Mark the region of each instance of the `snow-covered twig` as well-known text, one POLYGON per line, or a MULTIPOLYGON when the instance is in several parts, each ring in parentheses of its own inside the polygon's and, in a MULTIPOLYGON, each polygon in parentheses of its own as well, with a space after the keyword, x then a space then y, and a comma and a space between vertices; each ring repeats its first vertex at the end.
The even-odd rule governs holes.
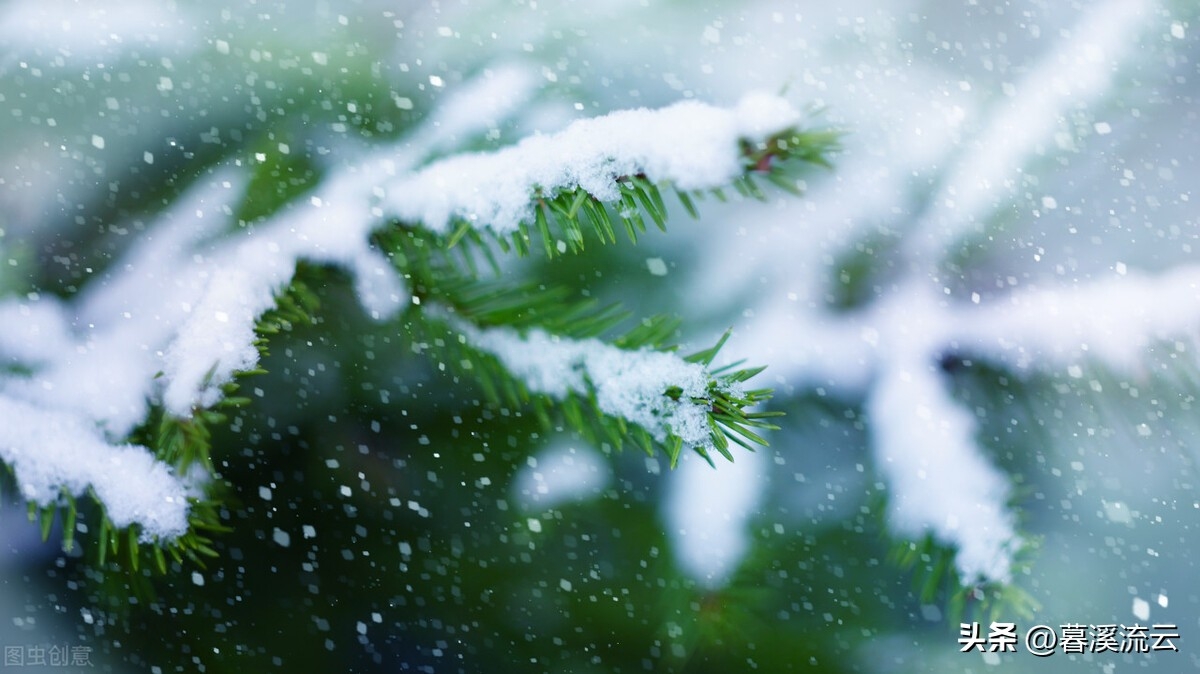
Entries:
POLYGON ((577 186, 602 203, 620 201, 619 177, 645 175, 656 181, 667 181, 686 191, 724 187, 743 172, 740 142, 758 142, 796 125, 801 115, 781 97, 751 94, 730 110, 689 101, 658 110, 642 109, 616 112, 603 117, 578 121, 556 134, 530 137, 515 146, 493 153, 460 155, 436 163, 415 174, 400 177, 387 185, 383 208, 402 221, 417 222, 434 231, 447 234, 455 221, 462 221, 504 235, 534 221, 534 196, 539 192, 546 195, 577 186))
MULTIPOLYGON (((741 346, 766 355, 774 373, 789 384, 865 401, 873 450, 888 488, 890 525, 900 534, 917 538, 931 532, 941 544, 956 547, 959 576, 964 583, 1007 580, 1019 540, 1009 508, 1007 483, 976 436, 973 416, 952 398, 949 377, 936 364, 947 354, 988 361, 1016 371, 1063 371, 1077 378, 1087 359, 1121 372, 1136 371, 1148 347, 1164 340, 1177 355, 1191 349, 1200 319, 1195 272, 1184 268, 1153 279, 1119 269, 1115 278, 1067 289, 1027 287, 997 296, 983 290, 970 301, 947 294, 943 262, 1002 213, 1011 214, 1013 200, 1030 187, 1023 174, 1038 157, 1079 148, 1073 117, 1111 96, 1114 84, 1121 81, 1121 68, 1157 15, 1151 2, 1110 0, 1090 10, 1002 93, 998 90, 990 114, 975 123, 976 109, 963 100, 967 121, 955 128, 962 142, 939 142, 936 134, 920 136, 924 158, 886 156, 882 164, 863 147, 861 168, 838 171, 851 179, 814 190, 810 230, 796 236, 797 245, 771 248, 747 236, 744 255, 778 269, 778 288, 755 312, 759 322, 741 333, 741 346), (852 309, 832 310, 827 304, 839 280, 829 267, 838 259, 863 258, 864 250, 879 257, 868 278, 878 296, 852 309), (922 202, 929 206, 912 213, 911 192, 928 188, 910 177, 931 171, 940 176, 922 202), (843 186, 872 186, 866 196, 843 186), (897 218, 911 213, 913 225, 897 224, 897 218)), ((790 216, 780 229, 795 227, 795 216, 790 216)))
POLYGON ((623 350, 595 339, 575 340, 551 335, 541 330, 532 330, 523 335, 509 328, 479 328, 457 320, 455 326, 464 336, 470 346, 494 356, 531 391, 561 400, 572 393, 584 398, 594 395, 598 407, 605 413, 642 427, 658 442, 665 443, 670 435, 678 436, 686 447, 716 453, 709 419, 712 403, 709 388, 711 377, 703 365, 688 362, 674 354, 650 350, 623 350), (666 394, 669 390, 678 391, 673 397, 666 394))
MULTIPOLYGON (((827 317, 813 329, 799 329, 802 338, 792 345, 792 377, 800 385, 823 386, 865 397, 877 465, 890 488, 890 522, 897 532, 919 538, 927 529, 942 542, 958 548, 957 566, 962 580, 1008 581, 1012 555, 1019 546, 1013 515, 1008 511, 1009 483, 987 459, 975 436, 974 419, 950 396, 948 376, 937 365, 947 355, 991 362, 1015 371, 1064 372, 1078 379, 1089 362, 1126 374, 1138 374, 1146 355, 1156 344, 1165 344, 1171 353, 1193 360, 1200 328, 1200 267, 1180 267, 1155 277, 1124 270, 1109 279, 1070 289, 1025 289, 975 304, 956 303, 947 296, 929 293, 922 283, 902 287, 880 303, 842 317, 827 317)), ((785 370, 788 361, 776 361, 785 370)))
POLYGON ((90 488, 105 506, 108 518, 115 526, 123 528, 136 523, 142 525, 144 537, 170 539, 184 534, 188 529, 189 497, 198 496, 198 489, 186 480, 174 475, 166 464, 158 461, 143 447, 108 442, 90 420, 17 400, 0 393, 0 457, 17 475, 21 496, 30 502, 45 506, 57 504, 63 493, 79 496, 90 488))
POLYGON ((918 357, 908 362, 890 362, 875 381, 866 408, 870 418, 876 466, 888 481, 891 492, 888 509, 890 526, 900 535, 919 540, 928 530, 939 540, 957 546, 956 564, 961 578, 970 583, 978 579, 1009 582, 1013 551, 1017 545, 1015 518, 1007 508, 1010 480, 986 459, 975 443, 975 425, 970 413, 952 400, 935 362, 918 357))
POLYGON ((1119 268, 1116 276, 1074 288, 1017 291, 977 306, 965 307, 947 318, 951 339, 963 352, 1017 369, 1065 369, 1075 377, 1086 361, 1092 360, 1120 373, 1135 374, 1149 349, 1162 342, 1181 355, 1195 348, 1200 329, 1200 266, 1183 266, 1155 276, 1119 268))

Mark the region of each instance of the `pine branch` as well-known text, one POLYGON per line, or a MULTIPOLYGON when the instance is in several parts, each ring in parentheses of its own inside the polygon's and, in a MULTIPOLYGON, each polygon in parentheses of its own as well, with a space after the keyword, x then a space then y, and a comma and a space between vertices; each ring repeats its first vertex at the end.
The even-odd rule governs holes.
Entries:
MULTIPOLYGON (((924 605, 944 602, 947 608, 947 623, 954 625, 971 617, 986 623, 1003 618, 1031 618, 1040 608, 1040 603, 1027 591, 1015 582, 1001 582, 993 580, 964 581, 957 569, 955 562, 956 549, 940 543, 930 534, 918 541, 898 541, 890 550, 888 560, 900 568, 913 574, 913 588, 924 605)), ((1040 546, 1040 540, 1023 536, 1020 549, 1013 553, 1012 567, 1014 576, 1028 576, 1035 555, 1040 546)))
MULTIPOLYGON (((419 323, 426 323, 430 335, 420 345, 436 347, 458 372, 478 381, 488 400, 495 405, 528 406, 546 429, 559 428, 558 419, 594 443, 608 443, 620 451, 628 441, 652 456, 657 449, 665 452, 674 467, 683 449, 692 449, 711 463, 714 452, 733 462, 731 443, 750 449, 768 443, 758 433, 777 428, 764 420, 773 413, 749 411, 771 397, 767 389, 745 390, 740 384, 761 370, 757 368, 720 373, 707 369, 721 344, 683 359, 663 342, 673 332, 677 321, 664 318, 648 319, 605 343, 591 336, 581 339, 532 327, 519 330, 503 323, 509 316, 517 326, 525 322, 522 311, 506 300, 525 291, 489 295, 486 308, 463 301, 452 313, 442 305, 427 306, 419 323)), ((599 324, 591 324, 573 333, 592 334, 599 324)))
MULTIPOLYGON (((222 523, 219 513, 223 490, 221 483, 205 478, 204 495, 190 498, 186 532, 170 540, 148 535, 140 524, 117 527, 108 515, 104 501, 91 489, 86 493, 97 512, 89 518, 96 521, 95 537, 89 543, 89 556, 101 570, 121 570, 131 579, 142 567, 165 574, 172 563, 181 564, 188 561, 204 569, 206 558, 216 557, 212 535, 232 530, 222 523)), ((240 380, 266 371, 257 369, 235 373, 235 379, 222 387, 223 397, 213 408, 195 410, 192 417, 183 419, 169 415, 160 407, 153 411, 149 420, 131 434, 130 441, 152 448, 155 458, 169 466, 176 476, 195 475, 217 477, 212 457, 210 428, 225 421, 228 413, 247 404, 250 400, 237 395, 240 380)), ((311 322, 319 301, 303 279, 316 273, 313 268, 303 264, 292 283, 277 299, 277 306, 259 319, 255 331, 258 336, 255 345, 262 356, 267 356, 268 337, 292 330, 294 326, 311 322)), ((62 520, 63 550, 73 551, 82 504, 64 487, 57 502, 42 506, 28 501, 29 520, 39 525, 43 541, 48 540, 57 518, 62 520)), ((152 594, 153 588, 148 583, 137 581, 129 588, 140 597, 152 594)))
POLYGON ((381 208, 385 215, 409 226, 422 227, 446 238, 448 246, 492 240, 503 250, 525 254, 539 242, 550 256, 583 249, 586 231, 602 242, 613 243, 620 228, 633 241, 647 230, 647 221, 664 228, 668 210, 663 194, 673 191, 686 210, 696 216, 695 201, 709 195, 724 201, 730 187, 748 198, 766 198, 757 180, 767 180, 788 191, 800 193, 799 171, 813 165, 828 165, 830 155, 837 150, 840 133, 830 130, 801 130, 801 115, 781 97, 751 94, 729 110, 688 101, 657 110, 630 110, 575 122, 559 133, 529 138, 515 146, 491 153, 460 154, 434 163, 413 174, 400 176, 384 186, 381 208))
POLYGON ((725 188, 732 187, 741 197, 764 201, 768 198, 757 181, 764 180, 794 195, 803 195, 801 176, 811 166, 830 167, 830 157, 839 147, 841 133, 831 130, 802 130, 788 128, 758 143, 743 139, 739 142, 741 171, 723 184, 704 189, 681 189, 668 180, 657 181, 645 173, 619 175, 611 179, 618 198, 606 201, 578 184, 552 189, 535 186, 530 196, 531 216, 520 220, 511 232, 461 217, 455 219, 442 243, 445 247, 468 246, 491 256, 489 243, 493 243, 502 251, 527 255, 533 247, 540 245, 548 257, 584 251, 586 238, 591 237, 603 244, 615 244, 620 230, 634 243, 647 231, 647 220, 665 233, 669 210, 663 194, 673 194, 692 218, 699 218, 698 202, 710 197, 726 202, 725 188))
MULTIPOLYGON (((587 439, 621 448, 629 439, 651 455, 657 449, 665 451, 674 467, 683 448, 693 449, 711 463, 714 452, 732 461, 731 444, 750 449, 768 444, 760 433, 777 428, 766 420, 780 413, 751 411, 772 397, 769 389, 746 389, 742 384, 760 372, 763 368, 737 368, 737 363, 716 370, 710 367, 730 334, 726 333, 714 346, 686 357, 674 356, 679 319, 660 316, 643 319, 622 333, 616 329, 631 318, 619 305, 602 306, 592 298, 576 299, 568 288, 538 284, 507 286, 497 281, 481 281, 459 273, 453 256, 436 236, 424 231, 398 227, 375 237, 409 283, 420 312, 407 322, 422 351, 433 346, 458 373, 477 381, 493 405, 530 406, 545 428, 554 429, 559 416, 587 439), (589 348, 632 361, 656 352, 661 358, 657 364, 705 378, 702 384, 693 380, 690 388, 668 382, 643 402, 652 407, 703 410, 703 422, 694 417, 689 433, 680 428, 665 428, 661 420, 639 423, 602 405, 593 373, 586 373, 571 390, 550 390, 536 379, 569 380, 573 370, 586 369, 589 348), (530 338, 550 341, 546 348, 529 350, 534 360, 519 364, 499 356, 497 350, 484 347, 483 342, 513 346, 530 338), (515 370, 529 371, 538 359, 546 362, 544 376, 522 378, 515 370), (574 353, 557 362, 547 351, 553 343, 574 353)), ((638 368, 630 368, 623 376, 635 380, 638 368)))
MULTIPOLYGON (((882 489, 870 499, 869 511, 877 514, 881 530, 887 530, 891 543, 886 560, 898 568, 912 574, 912 589, 922 604, 945 606, 947 624, 955 625, 964 620, 992 621, 998 619, 1029 618, 1041 608, 1039 602, 1019 584, 1018 579, 1028 577, 1042 542, 1040 538, 1027 533, 1018 525, 1018 534, 1002 551, 1008 571, 1003 580, 977 572, 970 576, 963 575, 959 544, 941 539, 933 530, 912 538, 896 531, 885 515, 889 510, 888 503, 895 495, 882 489)), ((1018 506, 1028 495, 1017 490, 1008 499, 1005 506, 1020 520, 1022 514, 1018 506)), ((967 526, 978 526, 979 522, 968 522, 967 526)))

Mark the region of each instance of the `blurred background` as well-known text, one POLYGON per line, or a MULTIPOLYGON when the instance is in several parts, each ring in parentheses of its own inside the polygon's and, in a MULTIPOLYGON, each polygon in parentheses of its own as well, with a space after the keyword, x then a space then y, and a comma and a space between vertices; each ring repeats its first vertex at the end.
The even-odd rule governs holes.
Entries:
POLYGON ((215 434, 215 459, 230 488, 230 533, 218 540, 219 560, 153 580, 154 596, 131 592, 126 578, 102 574, 40 537, 10 493, 0 515, 0 646, 80 649, 100 671, 730 672, 803 670, 837 672, 1183 671, 1200 666, 1200 595, 1195 584, 1200 515, 1195 302, 1177 309, 1195 315, 1184 358, 1149 357, 1132 369, 1089 360, 1081 372, 1049 363, 1011 371, 945 353, 942 366, 955 400, 975 415, 979 447, 1011 480, 1022 532, 1040 542, 1030 569, 1013 580, 1041 604, 1032 617, 998 616, 1023 628, 1038 624, 1176 623, 1179 652, 1035 656, 961 653, 943 592, 923 598, 914 573, 888 561, 887 485, 872 451, 871 365, 858 350, 829 351, 827 334, 859 330, 875 308, 931 287, 950 303, 976 303, 1026 289, 1074 288, 1193 264, 1200 235, 1191 193, 1200 175, 1197 111, 1200 6, 1186 0, 1073 4, 1035 1, 669 2, 86 2, 0 2, 0 292, 70 294, 105 280, 113 263, 183 191, 217 166, 264 153, 273 179, 251 185, 265 211, 317 184, 330 169, 412 129, 458 86, 504 67, 527 71, 538 85, 518 114, 452 149, 497 147, 607 111, 688 99, 731 105, 749 90, 781 91, 817 123, 847 132, 834 169, 805 175, 807 196, 703 204, 698 222, 674 212, 669 232, 547 263, 538 256, 509 265, 506 275, 554 279, 600 297, 622 300, 635 314, 674 313, 685 318, 684 344, 700 349, 732 325, 726 356, 770 366, 759 380, 778 390, 772 408, 787 412, 768 449, 713 468, 689 456, 676 471, 635 451, 616 455, 480 405, 478 393, 410 350, 402 326, 368 321, 337 273, 321 289, 320 321, 274 341, 251 407, 215 434))

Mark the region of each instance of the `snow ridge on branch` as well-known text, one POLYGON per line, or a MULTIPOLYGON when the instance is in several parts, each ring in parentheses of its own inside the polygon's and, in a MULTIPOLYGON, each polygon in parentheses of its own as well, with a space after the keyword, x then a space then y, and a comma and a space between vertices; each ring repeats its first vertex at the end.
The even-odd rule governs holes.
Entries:
POLYGON ((971 303, 957 302, 914 281, 899 288, 885 300, 861 311, 821 322, 802 314, 812 325, 792 354, 797 360, 790 374, 796 384, 829 387, 864 397, 870 422, 873 452, 890 489, 889 520, 896 532, 919 539, 926 531, 958 549, 957 566, 962 581, 1010 581, 1012 557, 1021 544, 1009 504, 1009 479, 989 461, 975 437, 975 419, 950 393, 950 382, 938 364, 947 355, 990 363, 1015 371, 1060 372, 1079 379, 1093 362, 1120 373, 1137 374, 1145 369, 1146 356, 1159 346, 1171 357, 1200 363, 1195 353, 1200 332, 1200 266, 1184 266, 1156 276, 1122 270, 1110 278, 1073 288, 1030 288, 971 303))
POLYGON ((811 195, 821 222, 804 235, 804 245, 739 252, 769 259, 792 292, 755 309, 761 321, 746 334, 742 348, 771 355, 772 372, 793 384, 862 400, 869 417, 871 447, 888 492, 890 527, 916 541, 931 533, 938 544, 955 548, 958 579, 965 584, 1009 581, 1015 555, 1023 545, 1011 511, 1009 477, 991 461, 977 434, 973 412, 954 399, 949 376, 937 366, 945 356, 985 361, 1013 371, 1062 371, 1077 379, 1090 362, 1121 372, 1138 372, 1155 345, 1165 345, 1172 358, 1192 358, 1200 322, 1200 270, 1183 267, 1153 278, 1116 267, 1114 276, 1067 288, 1007 288, 1002 295, 985 286, 974 295, 952 297, 949 287, 962 283, 952 257, 969 244, 991 245, 989 228, 1000 218, 1010 217, 1028 186, 1028 168, 1052 152, 1076 152, 1089 132, 1070 121, 1109 99, 1125 77, 1121 71, 1160 17, 1151 1, 1111 0, 1095 4, 1014 83, 1014 95, 999 97, 970 137, 956 138, 963 130, 921 138, 925 157, 879 157, 865 151, 857 169, 843 167, 844 184, 830 183, 811 195), (830 262, 870 244, 868 229, 905 211, 914 189, 926 190, 910 177, 932 170, 940 176, 914 220, 887 234, 897 234, 895 273, 880 272, 876 297, 850 310, 831 310, 830 262), (869 182, 872 190, 845 189, 869 182))
MULTIPOLYGON (((712 405, 708 388, 711 377, 703 365, 689 362, 671 353, 649 350, 623 350, 595 339, 577 340, 559 337, 540 330, 533 330, 524 335, 507 328, 480 329, 460 321, 457 326, 471 345, 498 358, 505 367, 524 382, 532 392, 541 393, 560 400, 572 393, 585 397, 595 395, 597 405, 603 412, 641 426, 658 442, 665 443, 670 435, 678 436, 686 447, 699 449, 704 453, 717 453, 710 434, 709 415, 712 405), (665 395, 670 388, 679 390, 676 396, 665 395)), ((729 391, 737 397, 741 391, 729 391)))
POLYGON ((515 146, 497 152, 459 155, 433 164, 414 174, 400 177, 386 186, 385 209, 402 221, 417 222, 438 233, 448 234, 453 222, 461 220, 501 235, 515 231, 520 224, 534 222, 534 204, 530 197, 538 191, 547 195, 577 186, 602 203, 620 201, 618 178, 645 174, 655 181, 666 181, 683 190, 700 190, 725 186, 742 173, 740 142, 758 143, 799 123, 801 115, 783 98, 757 93, 746 97, 732 110, 686 101, 658 110, 637 109, 617 112, 601 117, 577 121, 558 134, 531 136, 515 146))

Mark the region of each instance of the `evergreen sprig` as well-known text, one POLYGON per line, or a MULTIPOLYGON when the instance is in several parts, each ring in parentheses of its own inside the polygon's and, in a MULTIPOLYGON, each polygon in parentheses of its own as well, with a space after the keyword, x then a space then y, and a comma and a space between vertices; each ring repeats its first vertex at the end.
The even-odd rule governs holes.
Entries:
MULTIPOLYGON (((675 466, 684 447, 682 439, 672 432, 660 443, 651 431, 601 411, 594 393, 572 393, 561 400, 533 392, 494 357, 474 347, 457 326, 459 320, 481 329, 510 328, 522 333, 536 328, 565 339, 578 340, 599 338, 611 345, 630 352, 646 349, 674 353, 680 319, 666 316, 646 317, 622 332, 619 327, 630 322, 631 315, 616 304, 603 305, 593 298, 575 298, 568 287, 539 284, 506 285, 500 281, 478 279, 459 273, 443 241, 423 230, 398 227, 379 235, 378 241, 411 285, 418 307, 431 308, 409 322, 415 347, 423 351, 432 347, 457 374, 475 380, 491 405, 528 406, 546 429, 559 428, 558 418, 587 439, 621 449, 628 441, 652 455, 660 448, 675 466)), ((744 389, 740 386, 764 368, 738 368, 740 362, 712 370, 704 398, 687 401, 708 406, 711 446, 732 462, 731 443, 750 449, 768 444, 760 432, 777 428, 766 420, 780 413, 753 410, 771 398, 771 389, 744 389)), ((709 368, 728 338, 728 331, 711 347, 681 359, 709 368)), ((661 392, 666 397, 679 402, 683 390, 673 387, 661 392)), ((704 447, 691 447, 712 464, 712 458, 704 447)))
MULTIPOLYGON (((506 236, 479 229, 479 224, 459 218, 444 242, 446 249, 466 244, 473 248, 486 250, 490 239, 503 251, 527 255, 539 239, 548 257, 585 250, 586 231, 603 244, 616 244, 619 229, 634 243, 647 231, 647 219, 664 232, 669 210, 663 193, 672 192, 692 218, 699 218, 698 202, 710 197, 726 202, 728 195, 722 187, 705 190, 681 190, 668 183, 658 183, 645 174, 614 176, 620 195, 616 202, 606 203, 578 186, 550 191, 538 187, 531 196, 533 222, 521 222, 515 231, 506 236)), ((830 157, 839 147, 841 134, 834 130, 799 130, 794 128, 779 132, 759 144, 743 140, 740 147, 742 172, 727 185, 744 198, 764 200, 768 197, 757 181, 765 180, 797 196, 803 193, 798 177, 807 167, 815 166, 830 167, 830 157)))
MULTIPOLYGON (((181 564, 186 560, 204 569, 206 558, 215 558, 213 535, 232 530, 221 522, 222 488, 212 459, 211 428, 226 421, 229 413, 249 403, 249 399, 237 395, 241 379, 266 372, 257 369, 235 373, 235 379, 222 387, 223 398, 211 408, 194 410, 191 418, 183 419, 166 414, 162 408, 155 408, 146 422, 131 434, 129 441, 151 448, 156 459, 168 465, 177 476, 188 476, 198 469, 214 480, 202 486, 206 494, 189 500, 188 531, 172 540, 147 538, 138 524, 122 528, 115 526, 98 496, 89 488, 87 501, 96 514, 80 513, 81 501, 64 488, 56 502, 42 506, 31 501, 27 505, 30 522, 38 523, 43 541, 49 540, 56 521, 61 519, 64 552, 74 552, 76 532, 90 532, 90 527, 79 527, 80 517, 98 522, 88 553, 99 569, 124 569, 135 594, 152 595, 152 587, 137 575, 144 568, 165 574, 172 563, 181 564)), ((270 337, 310 322, 319 304, 318 298, 303 279, 316 271, 303 264, 293 281, 277 299, 276 306, 257 321, 255 345, 262 358, 268 354, 268 341, 270 337)), ((11 479, 13 472, 11 466, 4 464, 11 479)))
MULTIPOLYGON (((431 350, 459 376, 468 377, 478 383, 489 405, 529 408, 546 430, 562 430, 562 423, 592 443, 609 445, 618 450, 631 443, 651 456, 662 450, 674 468, 685 446, 682 437, 670 431, 663 440, 657 439, 653 431, 605 411, 600 407, 594 386, 590 381, 585 392, 572 391, 561 399, 532 391, 494 356, 473 346, 470 340, 459 331, 455 321, 427 315, 415 325, 421 326, 414 336, 422 335, 413 345, 422 352, 431 350)), ((724 368, 711 373, 704 397, 691 397, 688 402, 706 406, 710 427, 709 437, 712 445, 726 459, 733 461, 731 442, 753 451, 756 445, 768 445, 759 432, 778 428, 765 420, 779 413, 751 410, 771 398, 770 389, 740 391, 734 386, 757 374, 761 368, 734 369, 724 368)), ((657 317, 639 323, 629 330, 610 338, 609 343, 633 351, 655 342, 675 321, 669 318, 657 317)), ((719 345, 684 358, 688 362, 710 365, 719 345)), ((661 392, 664 397, 678 402, 683 394, 679 388, 671 387, 661 392)), ((712 457, 704 446, 692 446, 693 450, 712 464, 712 457)))
MULTIPOLYGON (((739 368, 743 360, 710 370, 713 361, 730 336, 732 331, 727 330, 713 346, 685 357, 686 362, 703 364, 711 377, 706 401, 711 405, 709 415, 713 445, 727 460, 734 461, 729 449, 729 441, 753 452, 756 445, 768 447, 768 442, 755 431, 779 430, 777 426, 764 419, 782 416, 781 411, 749 411, 771 400, 773 390, 767 388, 744 390, 737 386, 762 372, 766 366, 739 368)), ((677 399, 681 392, 671 388, 666 395, 677 399)), ((696 449, 712 465, 712 459, 701 448, 696 449)), ((672 458, 673 467, 677 457, 672 458)))
MULTIPOLYGON (((923 604, 932 604, 942 599, 947 607, 947 619, 950 624, 955 624, 972 616, 982 622, 991 622, 998 619, 1031 618, 1040 608, 1040 603, 1027 591, 1016 583, 963 581, 955 565, 956 550, 938 542, 930 533, 918 541, 899 541, 893 545, 888 557, 890 562, 913 574, 913 586, 923 604)), ((1040 541, 1031 537, 1023 537, 1020 548, 1013 555, 1011 572, 1014 577, 1028 574, 1040 541)))

